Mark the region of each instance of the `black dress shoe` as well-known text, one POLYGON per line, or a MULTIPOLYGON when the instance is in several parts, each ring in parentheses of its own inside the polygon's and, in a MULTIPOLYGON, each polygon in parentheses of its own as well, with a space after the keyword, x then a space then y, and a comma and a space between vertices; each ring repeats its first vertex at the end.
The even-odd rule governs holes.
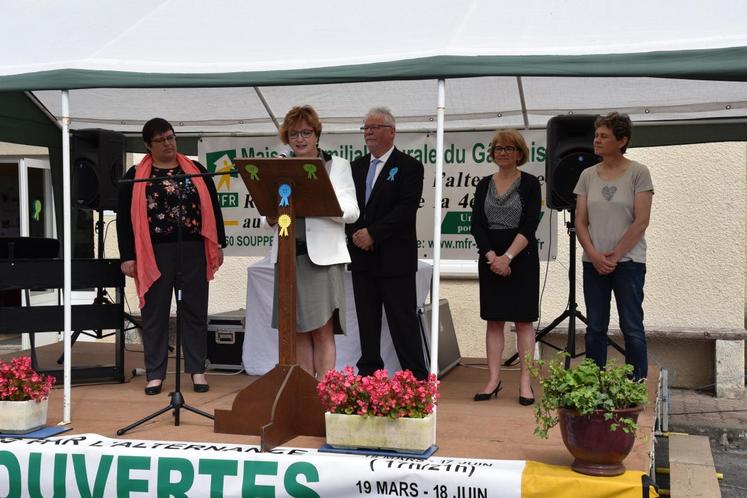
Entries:
MULTIPOLYGON (((524 406, 529 406, 535 403, 535 399, 534 397, 530 398, 522 397, 524 396, 519 396, 519 404, 523 405, 524 406)), ((531 388, 532 394, 534 395, 533 389, 531 388)))
POLYGON ((160 393, 162 389, 163 384, 163 380, 161 380, 161 383, 155 386, 147 387, 143 388, 146 395, 156 395, 160 393))
POLYGON ((497 397, 498 392, 501 390, 501 382, 500 380, 498 384, 496 387, 492 392, 486 393, 478 393, 474 395, 473 400, 476 401, 484 401, 488 400, 492 397, 497 397))
POLYGON ((194 383, 194 375, 192 375, 193 389, 194 392, 199 393, 205 393, 209 391, 209 384, 205 383, 194 383))

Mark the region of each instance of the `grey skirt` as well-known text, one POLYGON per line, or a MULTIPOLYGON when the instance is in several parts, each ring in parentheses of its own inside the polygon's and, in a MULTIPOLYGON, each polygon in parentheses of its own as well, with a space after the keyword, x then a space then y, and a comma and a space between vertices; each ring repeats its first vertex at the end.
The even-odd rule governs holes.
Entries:
MULTIPOLYGON (((325 266, 315 265, 306 254, 296 257, 297 300, 296 305, 296 331, 301 332, 308 332, 319 328, 333 316, 333 328, 335 334, 345 334, 346 316, 346 304, 344 282, 344 265, 340 264, 325 266)), ((276 263, 275 268, 273 305, 272 316, 272 327, 278 329, 278 269, 276 263)))

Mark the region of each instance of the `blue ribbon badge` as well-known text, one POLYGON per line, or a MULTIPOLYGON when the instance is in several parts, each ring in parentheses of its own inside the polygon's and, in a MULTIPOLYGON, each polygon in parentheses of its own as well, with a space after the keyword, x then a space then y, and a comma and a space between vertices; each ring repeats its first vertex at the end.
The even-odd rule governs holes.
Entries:
POLYGON ((292 190, 290 185, 284 183, 278 188, 278 192, 281 198, 280 200, 279 207, 289 206, 288 200, 291 194, 292 190))
POLYGON ((393 168, 389 170, 389 174, 387 178, 387 181, 393 182, 397 173, 398 173, 398 167, 393 167, 393 168))
POLYGON ((309 163, 307 163, 303 165, 303 169, 307 172, 307 179, 312 179, 316 181, 317 177, 316 173, 317 169, 316 165, 309 163))

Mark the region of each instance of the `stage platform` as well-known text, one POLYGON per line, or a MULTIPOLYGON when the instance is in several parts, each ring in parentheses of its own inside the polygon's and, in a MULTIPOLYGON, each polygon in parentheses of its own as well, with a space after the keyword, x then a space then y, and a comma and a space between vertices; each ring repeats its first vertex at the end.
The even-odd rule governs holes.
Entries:
MULTIPOLYGON (((547 441, 533 436, 534 421, 533 408, 518 405, 518 370, 506 369, 503 374, 503 389, 497 398, 484 402, 473 402, 472 395, 483 387, 487 374, 483 359, 466 359, 442 379, 437 422, 437 456, 519 460, 532 460, 548 464, 569 466, 573 461, 562 442, 559 429, 553 429, 547 441)), ((71 408, 72 430, 66 434, 94 433, 115 439, 117 430, 167 405, 169 401, 168 392, 174 388, 174 376, 170 374, 160 395, 147 397, 143 392, 146 381, 144 375, 132 377, 132 369, 143 367, 141 345, 129 345, 125 357, 126 384, 84 384, 73 387, 71 408)), ((181 426, 174 426, 172 415, 164 414, 134 429, 121 438, 223 442, 246 444, 259 444, 259 437, 214 433, 212 420, 181 410, 181 426)), ((227 375, 225 371, 208 371, 210 392, 202 394, 194 393, 189 375, 182 374, 182 390, 186 403, 209 413, 217 409, 229 409, 236 394, 258 377, 243 374, 227 375)), ((635 447, 625 462, 627 469, 649 472, 656 381, 651 381, 649 391, 653 400, 639 418, 640 427, 635 447)), ((77 366, 111 363, 113 343, 76 343, 73 348, 73 361, 77 366)), ((60 384, 50 397, 49 410, 49 424, 57 424, 62 418, 62 388, 60 384)), ((38 348, 40 366, 51 369, 62 348, 62 343, 38 348)), ((296 437, 283 446, 318 448, 326 441, 316 437, 296 437)), ((3 355, 4 360, 21 353, 3 355)), ((542 392, 535 386, 537 397, 542 392)), ((652 371, 652 379, 659 372, 652 371)))

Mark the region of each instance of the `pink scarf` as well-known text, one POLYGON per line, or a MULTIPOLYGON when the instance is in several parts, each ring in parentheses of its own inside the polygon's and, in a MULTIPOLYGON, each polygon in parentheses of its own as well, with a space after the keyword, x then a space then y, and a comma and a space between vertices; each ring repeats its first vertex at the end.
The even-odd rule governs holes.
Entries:
MULTIPOLYGON (((161 275, 158 269, 150 236, 147 210, 146 187, 147 182, 136 182, 133 187, 133 194, 131 206, 131 216, 135 241, 136 267, 135 282, 141 310, 145 305, 145 295, 151 286, 161 275)), ((206 273, 207 281, 211 281, 219 267, 219 249, 216 224, 211 197, 203 177, 192 177, 191 179, 197 190, 200 199, 201 221, 201 233, 203 237, 206 257, 206 273)), ((150 178, 153 164, 152 156, 148 153, 136 168, 135 179, 145 179, 150 178)), ((177 161, 185 174, 200 174, 199 169, 191 160, 182 154, 177 153, 177 161)))

